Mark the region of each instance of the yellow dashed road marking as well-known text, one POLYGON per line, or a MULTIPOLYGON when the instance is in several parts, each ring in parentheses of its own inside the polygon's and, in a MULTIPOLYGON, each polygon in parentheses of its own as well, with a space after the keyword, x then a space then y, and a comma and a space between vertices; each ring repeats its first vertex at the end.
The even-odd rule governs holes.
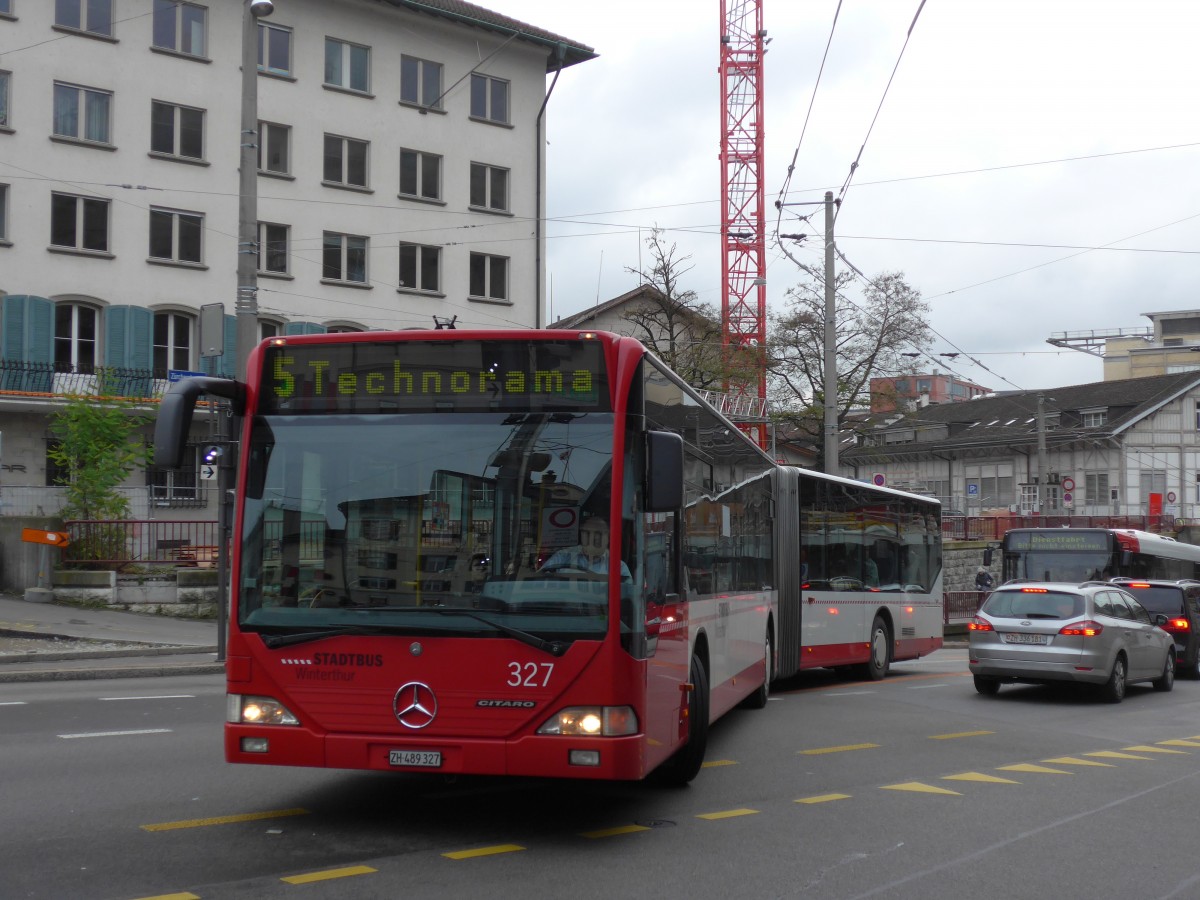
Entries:
POLYGON ((793 802, 804 804, 815 804, 845 799, 849 799, 850 795, 835 793, 819 795, 798 799, 793 802))
POLYGON ((513 844, 503 844, 471 850, 455 851, 441 854, 445 857, 456 860, 460 860, 481 857, 525 850, 526 848, 522 846, 513 844))
POLYGON ((1161 748, 1147 745, 1136 745, 1125 748, 1125 750, 1134 752, 1151 753, 1169 754, 1188 755, 1186 751, 1161 748))
POLYGON ((881 789, 888 790, 929 793, 945 795, 962 796, 957 792, 942 788, 917 782, 908 782, 892 785, 881 786, 881 789))
POLYGON ((1021 782, 996 776, 978 772, 968 772, 949 776, 944 776, 942 780, 951 780, 973 782, 993 783, 1016 784, 1021 784, 1021 782))
POLYGON ((743 808, 725 811, 696 815, 697 818, 709 820, 715 820, 757 814, 757 810, 743 808))
POLYGON ((998 770, 1007 771, 1040 774, 1057 774, 1068 775, 1073 773, 1064 770, 1051 768, 1033 764, 1017 764, 997 767, 998 770))
POLYGON ((353 866, 308 873, 299 875, 280 878, 283 882, 295 885, 311 883, 361 875, 375 873, 376 869, 366 866, 353 866))
POLYGON ((1200 742, 1192 740, 1165 740, 1156 743, 1167 746, 1200 747, 1200 742))
POLYGON ((857 744, 837 746, 798 751, 799 755, 818 755, 866 749, 875 749, 881 746, 873 743, 863 743, 857 744))
POLYGON ((1059 765, 1075 765, 1095 767, 1114 767, 1113 764, 1100 762, 1093 760, 1086 760, 1075 757, 1062 757, 1043 760, 1043 762, 1059 765))
POLYGON ((303 815, 308 814, 308 810, 301 808, 289 809, 206 818, 154 824, 140 826, 142 830, 154 832, 214 825, 227 824, 303 815))
POLYGON ((633 833, 650 830, 647 826, 632 824, 586 832, 581 834, 582 837, 596 839, 633 833))
POLYGON ((974 731, 936 735, 930 736, 930 740, 946 740, 995 734, 993 731, 979 730, 981 731, 974 731))
POLYGON ((737 765, 737 762, 733 760, 713 760, 711 761, 707 761, 702 764, 702 768, 708 768, 726 766, 737 765))
POLYGON ((1085 756, 1103 758, 1138 760, 1149 760, 1150 757, 1136 755, 1128 753, 1116 751, 1097 751, 1084 754, 1085 756))

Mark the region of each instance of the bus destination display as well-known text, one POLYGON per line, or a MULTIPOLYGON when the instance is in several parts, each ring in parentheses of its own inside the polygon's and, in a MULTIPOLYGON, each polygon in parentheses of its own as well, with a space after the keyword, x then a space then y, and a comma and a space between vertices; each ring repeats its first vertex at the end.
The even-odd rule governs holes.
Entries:
POLYGON ((609 411, 610 401, 602 346, 598 342, 418 341, 289 344, 266 348, 258 406, 261 413, 471 411, 518 410, 533 411, 552 410, 609 411))
POLYGON ((1110 538, 1106 532, 1092 532, 1067 529, 1053 529, 1042 531, 1010 531, 1007 536, 1006 546, 1009 551, 1108 551, 1110 538))

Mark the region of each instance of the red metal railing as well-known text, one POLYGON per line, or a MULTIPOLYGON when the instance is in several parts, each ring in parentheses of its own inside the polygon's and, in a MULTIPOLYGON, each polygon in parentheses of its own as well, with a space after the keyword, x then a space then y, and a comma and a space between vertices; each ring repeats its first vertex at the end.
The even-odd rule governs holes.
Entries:
POLYGON ((1153 532, 1173 531, 1176 523, 1174 516, 1161 515, 1157 516, 1139 515, 1115 516, 1027 515, 1009 515, 1005 516, 942 516, 942 537, 947 540, 1000 540, 1006 531, 1016 528, 1063 528, 1067 527, 1078 528, 1090 527, 1097 528, 1133 529, 1153 532))
POLYGON ((971 590, 971 591, 944 591, 943 618, 944 624, 961 623, 971 622, 989 592, 971 590))

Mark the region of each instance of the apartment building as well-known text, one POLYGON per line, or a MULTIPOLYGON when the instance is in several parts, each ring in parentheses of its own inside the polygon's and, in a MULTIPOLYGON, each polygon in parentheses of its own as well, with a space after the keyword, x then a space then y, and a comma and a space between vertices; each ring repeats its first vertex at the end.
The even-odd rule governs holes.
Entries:
POLYGON ((96 370, 121 370, 132 397, 161 392, 171 371, 233 374, 241 143, 257 143, 257 264, 259 335, 426 327, 455 318, 458 327, 524 328, 544 325, 545 123, 560 70, 595 57, 588 46, 461 0, 276 0, 269 15, 256 19, 258 134, 241 135, 243 22, 250 0, 0 0, 0 429, 3 435, 4 510, 11 513, 15 486, 47 486, 45 418, 67 391, 84 389, 96 370), (200 338, 201 308, 216 305, 222 346, 200 338))

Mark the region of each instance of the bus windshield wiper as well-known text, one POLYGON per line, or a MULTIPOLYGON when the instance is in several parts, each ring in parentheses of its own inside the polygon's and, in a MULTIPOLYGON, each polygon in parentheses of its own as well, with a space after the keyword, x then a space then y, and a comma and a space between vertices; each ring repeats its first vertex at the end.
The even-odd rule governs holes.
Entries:
POLYGON ((563 656, 570 644, 559 641, 549 641, 532 634, 500 623, 472 611, 460 608, 435 608, 440 615, 464 616, 483 623, 506 635, 530 646, 543 651, 555 657, 563 656))
POLYGON ((282 634, 261 635, 264 644, 271 649, 345 635, 352 635, 379 634, 394 630, 396 626, 380 625, 349 625, 316 631, 282 634))

